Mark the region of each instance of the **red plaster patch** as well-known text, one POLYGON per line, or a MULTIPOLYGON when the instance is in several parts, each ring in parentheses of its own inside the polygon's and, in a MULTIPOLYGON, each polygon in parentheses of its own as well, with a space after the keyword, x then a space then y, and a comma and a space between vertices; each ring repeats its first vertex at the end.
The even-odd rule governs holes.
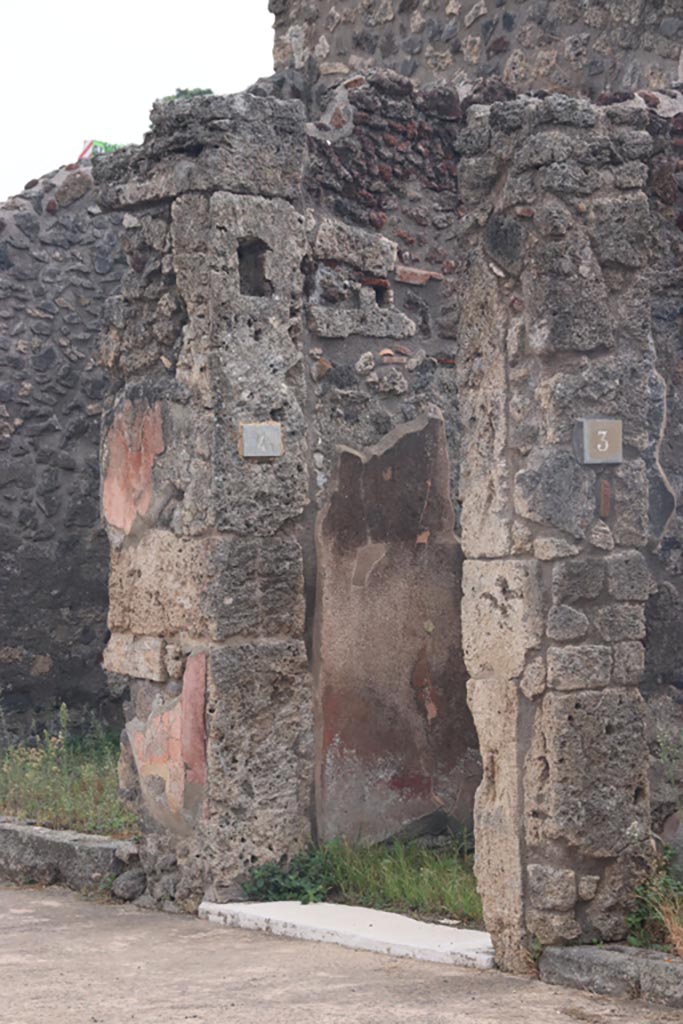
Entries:
POLYGON ((149 509, 152 495, 152 471, 156 457, 165 450, 160 402, 152 406, 136 405, 127 400, 116 414, 106 441, 107 461, 103 487, 103 513, 108 524, 129 533, 137 515, 144 516, 149 509))
POLYGON ((206 781, 206 744, 204 719, 206 679, 206 654, 195 654, 188 658, 183 679, 183 688, 180 697, 161 712, 150 716, 143 726, 129 732, 138 771, 143 780, 151 777, 163 779, 166 803, 172 815, 180 815, 186 807, 185 795, 188 782, 202 787, 206 781))
POLYGON ((412 795, 423 796, 429 796, 432 792, 432 783, 431 779, 422 775, 415 773, 396 774, 390 779, 388 785, 390 789, 405 793, 409 791, 412 795))
POLYGON ((167 805, 173 814, 178 814, 182 811, 184 799, 184 767, 181 755, 181 738, 182 724, 180 703, 176 702, 169 709, 150 717, 144 728, 129 734, 139 774, 143 780, 153 776, 164 780, 167 805))

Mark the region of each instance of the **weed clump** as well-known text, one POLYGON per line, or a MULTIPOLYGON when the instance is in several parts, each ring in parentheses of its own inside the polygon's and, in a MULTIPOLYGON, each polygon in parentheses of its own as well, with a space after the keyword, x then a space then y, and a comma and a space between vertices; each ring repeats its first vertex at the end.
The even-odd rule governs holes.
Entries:
POLYGON ((50 736, 46 733, 32 745, 11 746, 0 753, 0 813, 48 827, 119 836, 128 836, 136 833, 139 827, 136 817, 119 797, 117 767, 119 748, 118 738, 108 734, 97 723, 87 737, 71 739, 68 733, 68 709, 62 704, 59 715, 59 728, 56 735, 50 736))
POLYGON ((482 916, 481 904, 476 888, 471 857, 464 842, 453 837, 442 846, 430 849, 414 842, 396 842, 371 846, 353 846, 343 841, 335 841, 319 847, 314 847, 284 863, 271 862, 254 867, 243 889, 248 898, 261 901, 298 900, 304 903, 317 902, 328 899, 349 904, 408 913, 430 918, 447 917, 465 923, 480 923, 482 916))
POLYGON ((659 871, 649 881, 636 889, 636 907, 628 919, 629 929, 629 945, 658 949, 674 953, 683 958, 683 883, 671 874, 671 853, 666 850, 659 871))

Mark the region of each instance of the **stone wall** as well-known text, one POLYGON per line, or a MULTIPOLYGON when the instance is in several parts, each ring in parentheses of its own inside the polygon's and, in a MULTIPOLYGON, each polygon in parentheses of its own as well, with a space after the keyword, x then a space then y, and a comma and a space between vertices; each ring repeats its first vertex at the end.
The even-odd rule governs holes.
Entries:
POLYGON ((305 139, 301 107, 247 96, 158 103, 153 112, 153 132, 142 150, 119 154, 101 168, 102 201, 122 214, 129 267, 112 317, 107 359, 123 384, 106 418, 103 448, 103 509, 112 547, 109 621, 112 634, 104 660, 111 677, 130 687, 122 771, 131 795, 137 792, 152 835, 143 856, 151 878, 149 899, 194 906, 207 887, 217 898, 228 893, 251 864, 298 849, 308 837, 313 744, 312 699, 304 635, 304 578, 300 521, 308 500, 308 443, 305 419, 305 373, 301 335, 305 242, 303 217, 292 201, 299 196, 305 139), (242 459, 240 423, 266 420, 282 425, 285 452, 276 462, 242 459))
MULTIPOLYGON (((649 200, 657 225, 649 260, 649 277, 652 299, 652 326, 660 400, 657 417, 660 428, 649 455, 649 463, 659 465, 667 485, 650 489, 650 538, 649 565, 655 582, 646 607, 647 640, 644 686, 649 712, 649 737, 653 774, 653 827, 670 841, 675 838, 676 822, 671 817, 680 808, 683 789, 683 646, 679 627, 683 610, 683 522, 680 511, 683 494, 683 401, 681 387, 683 367, 681 341, 683 326, 683 179, 679 154, 683 146, 683 117, 680 112, 662 120, 655 112, 652 117, 653 153, 648 188, 649 200)), ((679 847, 683 839, 683 829, 678 835, 679 847)))
POLYGON ((118 721, 117 704, 108 693, 100 658, 106 639, 107 579, 107 545, 99 514, 99 426, 109 380, 97 360, 105 300, 121 283, 122 261, 117 242, 117 219, 103 214, 97 203, 88 167, 61 170, 30 183, 20 195, 0 204, 0 574, 3 580, 0 607, 0 709, 4 717, 0 742, 50 725, 62 700, 71 708, 73 725, 85 725, 90 713, 113 724, 118 721))
POLYGON ((299 69, 311 83, 320 79, 327 85, 352 72, 385 66, 423 83, 441 79, 464 88, 475 79, 498 77, 516 92, 542 89, 598 96, 605 91, 666 87, 682 77, 683 17, 677 0, 415 0, 270 0, 270 9, 275 15, 275 69, 299 69))
MULTIPOLYGON (((148 866, 160 863, 170 843, 183 868, 172 898, 190 904, 206 889, 228 893, 252 863, 295 851, 312 834, 377 840, 405 829, 430 830, 470 823, 480 765, 467 702, 458 623, 461 561, 455 529, 459 438, 456 409, 450 289, 442 299, 434 287, 455 269, 431 238, 402 231, 404 248, 373 231, 376 201, 359 196, 358 215, 344 220, 323 140, 313 139, 304 193, 307 137, 301 104, 250 94, 240 97, 160 104, 153 111, 154 130, 142 150, 117 154, 100 169, 102 203, 123 214, 124 244, 130 267, 110 314, 107 363, 122 386, 106 416, 103 450, 103 509, 112 547, 108 646, 104 661, 116 688, 130 689, 122 769, 124 782, 157 839, 147 841, 148 866), (244 458, 241 427, 260 420, 282 429, 282 455, 269 460, 244 458), (359 467, 349 493, 345 465, 359 467), (439 269, 415 265, 423 255, 439 269), (318 510, 318 559, 313 542, 318 510)), ((445 168, 412 166, 403 148, 403 174, 394 184, 397 224, 411 225, 418 192, 422 218, 438 217, 453 204, 445 168)), ((393 79, 369 85, 364 94, 395 107, 394 116, 428 125, 411 94, 396 103, 393 79)), ((168 881, 161 877, 151 885, 150 897, 163 903, 168 881)), ((440 127, 447 145, 449 122, 440 127)))
MULTIPOLYGON (((644 667, 645 607, 652 585, 644 552, 649 540, 649 494, 667 483, 651 453, 659 438, 661 391, 651 330, 647 266, 654 224, 644 190, 656 121, 642 100, 597 107, 558 94, 545 99, 513 101, 478 111, 475 149, 459 166, 464 202, 474 207, 462 246, 471 254, 461 321, 461 404, 475 409, 484 434, 472 430, 463 463, 493 488, 497 500, 485 546, 475 523, 463 534, 465 598, 463 632, 472 707, 482 746, 485 777, 476 797, 477 873, 502 960, 512 966, 531 935, 543 944, 621 937, 632 890, 647 872, 652 856, 645 704, 638 690, 644 667), (573 447, 573 424, 583 417, 617 417, 623 421, 625 459, 619 466, 583 466, 573 447), (505 821, 506 845, 496 832, 505 821)), ((465 493, 463 514, 474 498, 465 493)))
POLYGON ((682 98, 677 92, 605 98, 599 106, 561 94, 464 105, 448 86, 419 87, 394 72, 375 70, 343 81, 311 124, 300 102, 277 98, 297 88, 297 75, 276 76, 243 96, 159 104, 145 146, 107 161, 100 173, 102 203, 122 214, 130 268, 111 314, 107 361, 122 385, 105 421, 103 505, 112 547, 109 673, 130 691, 122 776, 148 819, 149 900, 191 905, 204 893, 229 895, 251 864, 297 850, 310 836, 372 839, 469 820, 476 783, 477 874, 500 964, 523 970, 532 944, 621 938, 634 888, 652 866, 651 807, 662 821, 671 796, 650 782, 648 751, 658 753, 657 725, 638 689, 645 681, 651 706, 670 695, 671 670, 645 668, 645 634, 662 628, 661 595, 679 593, 671 567, 677 527, 676 422, 675 338, 680 194, 676 154, 682 98), (576 420, 590 416, 620 418, 624 427, 624 462, 585 466, 573 446, 576 420), (250 459, 242 429, 257 422, 282 433, 270 457, 250 459))

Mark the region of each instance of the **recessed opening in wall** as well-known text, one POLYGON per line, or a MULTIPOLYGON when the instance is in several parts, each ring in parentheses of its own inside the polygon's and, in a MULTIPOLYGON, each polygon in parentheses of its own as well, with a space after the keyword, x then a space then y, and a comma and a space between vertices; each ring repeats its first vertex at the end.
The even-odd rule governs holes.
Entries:
POLYGON ((384 308, 390 304, 389 284, 374 284, 374 289, 376 297, 377 305, 384 308))
POLYGON ((273 294, 272 284, 267 278, 265 265, 266 255, 270 250, 269 246, 263 241, 257 238, 252 237, 238 240, 238 260, 241 294, 259 297, 267 297, 273 294))

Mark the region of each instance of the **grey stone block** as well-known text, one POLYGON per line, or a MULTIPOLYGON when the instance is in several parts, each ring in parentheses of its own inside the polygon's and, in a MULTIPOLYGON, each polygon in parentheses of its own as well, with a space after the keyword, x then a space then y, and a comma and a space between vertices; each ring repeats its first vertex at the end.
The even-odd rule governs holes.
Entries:
POLYGON ((683 961, 676 957, 663 954, 651 953, 641 963, 640 977, 641 995, 643 999, 671 1007, 683 1009, 683 961))
POLYGON ((97 889, 106 880, 122 874, 137 856, 137 844, 101 836, 81 834, 73 831, 59 831, 11 822, 0 822, 0 877, 20 884, 37 883, 49 885, 60 883, 81 892, 97 889))
POLYGON ((605 947, 550 947, 544 950, 539 963, 540 977, 545 983, 561 985, 615 997, 641 998, 647 1001, 674 1008, 683 1008, 683 961, 676 955, 622 946, 605 947))
POLYGON ((561 985, 615 997, 637 998, 640 990, 640 966, 628 957, 608 949, 597 947, 550 947, 545 949, 540 959, 539 968, 541 980, 549 984, 561 985))

